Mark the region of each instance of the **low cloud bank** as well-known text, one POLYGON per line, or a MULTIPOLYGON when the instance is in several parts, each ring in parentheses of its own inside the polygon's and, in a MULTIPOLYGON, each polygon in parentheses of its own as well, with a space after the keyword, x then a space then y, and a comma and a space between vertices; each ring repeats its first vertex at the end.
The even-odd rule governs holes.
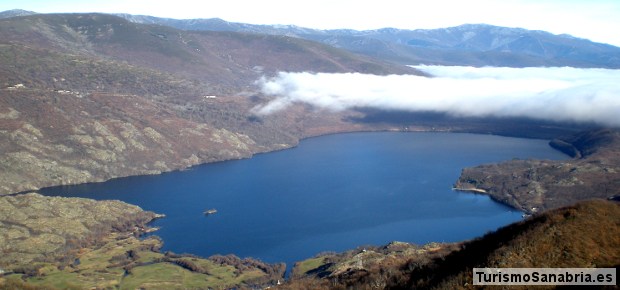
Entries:
POLYGON ((357 107, 364 107, 391 110, 424 111, 440 112, 463 117, 525 117, 548 120, 561 121, 593 122, 605 125, 620 126, 620 70, 600 69, 584 69, 564 67, 545 68, 463 67, 431 66, 415 66, 435 77, 429 78, 410 75, 396 75, 382 76, 353 73, 340 74, 328 73, 291 73, 281 72, 274 78, 262 79, 258 82, 264 94, 276 97, 271 101, 253 108, 253 112, 259 115, 270 114, 281 110, 294 103, 307 103, 320 108, 336 111, 357 107))

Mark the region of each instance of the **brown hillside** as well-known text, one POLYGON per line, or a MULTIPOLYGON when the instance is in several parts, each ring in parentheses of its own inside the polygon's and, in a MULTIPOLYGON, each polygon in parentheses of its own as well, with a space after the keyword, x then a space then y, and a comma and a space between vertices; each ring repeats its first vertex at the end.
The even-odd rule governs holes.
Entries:
POLYGON ((611 201, 593 200, 551 211, 519 223, 508 226, 488 235, 463 245, 463 249, 448 256, 436 266, 429 266, 421 272, 432 273, 430 278, 418 278, 417 273, 413 272, 408 286, 431 286, 444 289, 473 288, 463 286, 472 284, 471 270, 475 267, 544 267, 594 268, 617 267, 620 263, 620 204, 611 201))
POLYGON ((31 47, 41 47, 58 52, 118 61, 138 66, 176 74, 190 80, 196 80, 210 87, 214 93, 231 93, 248 88, 258 78, 264 74, 272 74, 278 71, 353 72, 360 72, 376 74, 399 74, 408 73, 421 74, 416 70, 405 66, 390 64, 314 42, 290 37, 224 32, 195 32, 179 30, 167 26, 136 24, 115 16, 103 14, 39 14, 29 16, 0 19, 0 37, 3 43, 19 44, 31 47))

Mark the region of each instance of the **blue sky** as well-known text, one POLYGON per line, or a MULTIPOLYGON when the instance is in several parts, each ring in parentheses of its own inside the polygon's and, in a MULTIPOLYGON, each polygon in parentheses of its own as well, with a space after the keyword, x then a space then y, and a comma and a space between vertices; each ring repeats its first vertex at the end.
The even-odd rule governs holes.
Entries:
POLYGON ((349 28, 356 29, 374 29, 388 27, 408 29, 449 27, 467 23, 485 23, 495 25, 548 31, 557 34, 567 33, 575 36, 620 46, 620 0, 470 0, 466 1, 440 0, 392 0, 370 1, 348 0, 233 0, 201 1, 179 0, 172 1, 154 0, 59 0, 55 1, 41 0, 1 0, 0 11, 18 8, 43 13, 70 12, 95 12, 139 14, 173 18, 210 18, 217 17, 230 21, 258 24, 290 24, 307 27, 323 29, 349 28))

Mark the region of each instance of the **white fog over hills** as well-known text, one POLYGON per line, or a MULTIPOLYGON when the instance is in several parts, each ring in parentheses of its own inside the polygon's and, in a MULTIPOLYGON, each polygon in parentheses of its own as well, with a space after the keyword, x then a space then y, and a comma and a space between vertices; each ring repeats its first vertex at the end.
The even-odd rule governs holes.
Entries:
POLYGON ((430 78, 410 75, 398 75, 380 76, 354 73, 344 74, 312 73, 280 73, 277 77, 260 80, 263 94, 276 97, 271 102, 255 107, 254 111, 258 114, 269 114, 281 110, 294 103, 306 103, 321 108, 335 111, 363 107, 381 109, 448 113, 453 116, 466 117, 525 117, 544 120, 561 121, 592 122, 609 126, 620 126, 620 85, 617 81, 620 77, 620 70, 600 69, 585 69, 565 67, 533 68, 430 66, 414 67, 435 76, 430 78))

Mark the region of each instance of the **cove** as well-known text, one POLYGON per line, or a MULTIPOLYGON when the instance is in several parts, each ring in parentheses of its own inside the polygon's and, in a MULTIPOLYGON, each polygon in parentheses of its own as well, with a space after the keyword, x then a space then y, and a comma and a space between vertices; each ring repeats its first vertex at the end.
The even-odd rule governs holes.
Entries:
POLYGON ((257 155, 252 158, 201 165, 187 170, 156 175, 121 178, 99 183, 43 188, 40 193, 47 195, 121 200, 167 216, 152 223, 161 229, 155 233, 164 240, 164 250, 203 256, 234 254, 241 257, 254 257, 270 263, 285 262, 290 267, 295 262, 325 251, 342 251, 364 245, 381 245, 395 240, 421 244, 432 242, 454 242, 474 238, 520 219, 522 213, 491 200, 486 196, 452 191, 451 187, 464 167, 516 158, 565 159, 565 155, 551 148, 547 141, 486 135, 451 133, 414 133, 374 132, 330 135, 303 140, 297 148, 257 155), (202 212, 214 208, 219 212, 206 217, 202 212))

